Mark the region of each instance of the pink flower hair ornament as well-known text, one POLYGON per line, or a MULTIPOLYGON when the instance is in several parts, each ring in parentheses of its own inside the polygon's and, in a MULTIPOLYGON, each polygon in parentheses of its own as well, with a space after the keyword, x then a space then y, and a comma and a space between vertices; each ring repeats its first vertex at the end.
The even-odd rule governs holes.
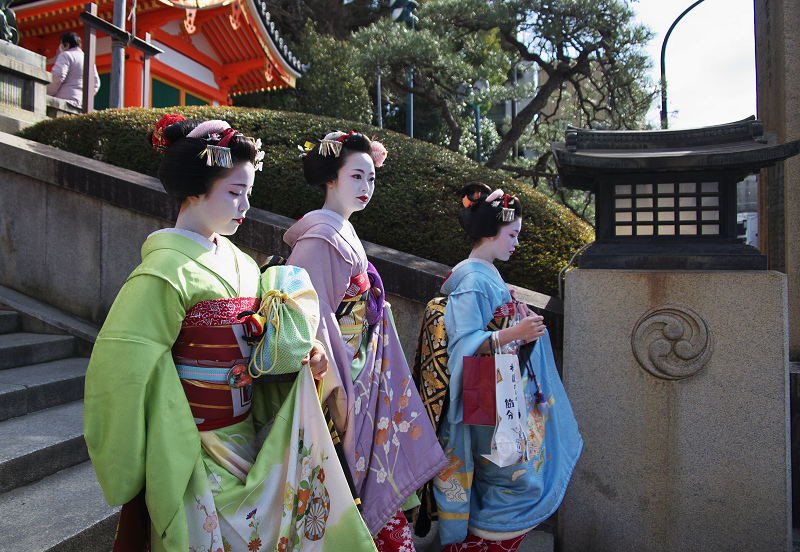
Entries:
POLYGON ((371 152, 370 154, 373 160, 375 168, 381 167, 384 163, 388 155, 388 152, 381 142, 373 139, 371 142, 371 152))

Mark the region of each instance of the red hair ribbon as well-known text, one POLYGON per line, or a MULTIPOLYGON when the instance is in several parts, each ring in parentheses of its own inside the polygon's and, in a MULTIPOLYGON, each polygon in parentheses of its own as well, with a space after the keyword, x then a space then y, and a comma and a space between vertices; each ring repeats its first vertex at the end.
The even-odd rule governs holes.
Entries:
POLYGON ((236 132, 233 128, 229 128, 222 131, 221 137, 216 146, 221 147, 228 147, 230 140, 235 136, 236 132))
POLYGON ((355 134, 355 132, 351 130, 349 133, 341 135, 335 139, 338 142, 344 143, 348 137, 354 134, 355 134))

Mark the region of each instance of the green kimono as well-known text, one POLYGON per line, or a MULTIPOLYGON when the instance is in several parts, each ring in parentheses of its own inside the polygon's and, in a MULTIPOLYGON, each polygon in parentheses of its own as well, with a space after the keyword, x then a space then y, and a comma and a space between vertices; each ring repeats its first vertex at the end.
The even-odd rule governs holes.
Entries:
POLYGON ((252 410, 246 418, 226 427, 201 432, 186 395, 173 358, 173 349, 189 312, 199 303, 260 297, 259 270, 255 262, 219 235, 216 242, 233 260, 233 266, 193 239, 171 232, 158 232, 147 239, 142 249, 142 264, 131 274, 114 303, 97 340, 86 375, 85 410, 85 437, 97 476, 109 505, 121 505, 133 499, 143 488, 151 525, 152 550, 180 551, 329 549, 374 550, 373 542, 353 502, 332 445, 308 368, 304 369, 294 384, 252 386, 252 410))

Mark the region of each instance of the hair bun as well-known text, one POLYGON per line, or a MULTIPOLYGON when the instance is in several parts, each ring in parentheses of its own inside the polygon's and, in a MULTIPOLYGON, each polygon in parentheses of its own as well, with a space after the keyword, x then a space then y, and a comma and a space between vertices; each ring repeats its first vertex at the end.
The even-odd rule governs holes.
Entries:
POLYGON ((473 181, 464 186, 462 190, 462 203, 465 209, 471 207, 480 201, 484 201, 492 192, 490 188, 485 184, 477 181, 473 181))
POLYGON ((476 240, 496 236, 502 224, 507 223, 522 215, 521 205, 519 199, 504 193, 500 190, 492 191, 490 187, 483 183, 475 181, 467 184, 462 190, 462 203, 464 208, 459 214, 459 222, 468 235, 476 240))
POLYGON ((197 119, 187 120, 182 116, 178 114, 166 114, 156 124, 151 139, 153 147, 163 153, 170 145, 185 137, 201 123, 197 119))

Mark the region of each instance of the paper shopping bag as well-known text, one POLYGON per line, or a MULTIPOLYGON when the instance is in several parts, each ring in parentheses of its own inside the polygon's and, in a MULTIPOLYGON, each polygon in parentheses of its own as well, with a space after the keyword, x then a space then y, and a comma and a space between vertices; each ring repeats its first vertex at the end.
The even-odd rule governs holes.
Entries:
POLYGON ((527 415, 523 386, 517 354, 498 354, 493 357, 495 372, 495 400, 497 421, 491 443, 491 452, 482 456, 501 467, 506 467, 521 461, 527 461, 527 452, 525 427, 527 415))
POLYGON ((495 360, 494 356, 468 356, 463 358, 462 392, 463 402, 463 423, 468 424, 494 426, 496 422, 495 360))

